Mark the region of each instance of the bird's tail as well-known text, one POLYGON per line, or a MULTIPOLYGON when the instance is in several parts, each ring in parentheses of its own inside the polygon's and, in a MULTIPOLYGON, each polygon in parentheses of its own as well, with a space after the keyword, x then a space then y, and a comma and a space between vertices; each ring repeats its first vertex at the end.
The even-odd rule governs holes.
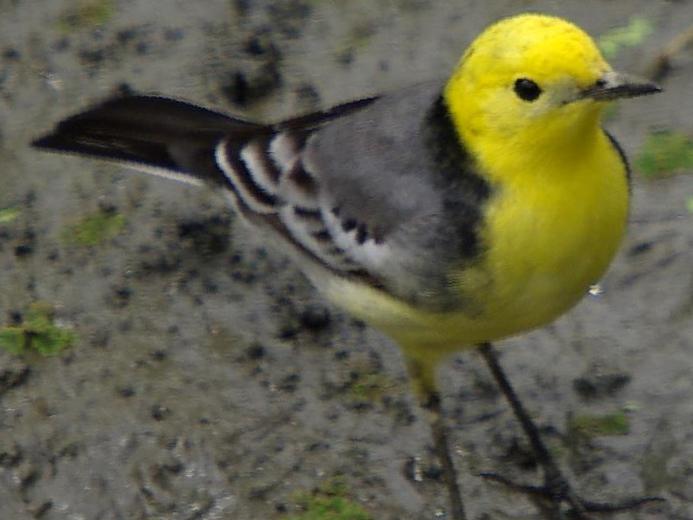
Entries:
POLYGON ((214 185, 226 185, 228 180, 215 161, 215 149, 222 139, 241 144, 253 137, 271 131, 268 127, 239 119, 176 100, 151 96, 128 96, 110 100, 60 122, 52 132, 32 142, 34 147, 69 153, 92 156, 127 164, 136 169, 193 184, 210 183, 214 185))

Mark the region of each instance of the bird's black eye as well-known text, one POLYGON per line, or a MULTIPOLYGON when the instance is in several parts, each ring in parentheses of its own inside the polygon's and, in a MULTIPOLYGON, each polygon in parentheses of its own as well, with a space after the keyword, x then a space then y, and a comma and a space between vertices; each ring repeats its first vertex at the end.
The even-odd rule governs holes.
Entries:
POLYGON ((514 86, 514 90, 517 95, 523 100, 528 101, 533 101, 537 99, 540 95, 542 91, 538 84, 533 81, 529 79, 524 78, 520 78, 515 81, 514 86))

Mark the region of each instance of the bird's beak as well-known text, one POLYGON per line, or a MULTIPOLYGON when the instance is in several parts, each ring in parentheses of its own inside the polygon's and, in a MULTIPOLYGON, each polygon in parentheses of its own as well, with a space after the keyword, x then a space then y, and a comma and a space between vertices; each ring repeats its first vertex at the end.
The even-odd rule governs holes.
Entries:
POLYGON ((592 99, 596 101, 608 101, 623 98, 627 98, 657 93, 662 90, 658 85, 645 79, 613 71, 610 71, 605 74, 593 85, 588 88, 581 91, 578 99, 592 99))

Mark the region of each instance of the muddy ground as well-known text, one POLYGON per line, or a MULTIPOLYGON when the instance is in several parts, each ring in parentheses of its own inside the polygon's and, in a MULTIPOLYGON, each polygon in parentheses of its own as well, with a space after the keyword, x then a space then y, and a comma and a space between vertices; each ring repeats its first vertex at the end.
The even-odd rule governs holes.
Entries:
MULTIPOLYGON (((596 36, 625 23, 636 13, 652 22, 653 33, 611 59, 615 66, 642 74, 665 44, 693 21, 693 1, 418 1, 267 1, 0 0, 0 210, 0 313, 2 325, 22 326, 36 301, 55 308, 54 325, 75 332, 73 345, 54 356, 0 352, 0 519, 30 519, 283 519, 302 514, 313 490, 342 482, 342 496, 378 520, 445 518, 446 500, 425 419, 410 395, 399 354, 390 340, 328 306, 288 261, 246 230, 214 192, 132 174, 115 166, 35 152, 27 144, 61 118, 126 86, 136 91, 164 93, 250 117, 273 120, 448 73, 469 40, 488 22, 519 11, 538 10, 567 16, 596 36), (95 215, 117 216, 114 226, 91 238, 74 239, 95 215)), ((666 503, 613 517, 619 519, 693 519, 693 216, 685 208, 693 193, 693 175, 684 174, 652 181, 636 175, 632 223, 626 243, 597 296, 590 296, 554 326, 502 343, 503 362, 564 467, 584 496, 604 500, 647 494, 664 496, 666 503), (604 416, 618 419, 616 426, 588 426, 604 416)), ((446 409, 470 519, 539 519, 531 502, 476 477, 477 472, 493 470, 528 481, 538 477, 521 434, 476 353, 458 355, 441 369, 446 409)), ((623 103, 608 124, 630 155, 636 155, 650 130, 663 127, 693 135, 693 60, 684 54, 675 59, 660 96, 623 103)))

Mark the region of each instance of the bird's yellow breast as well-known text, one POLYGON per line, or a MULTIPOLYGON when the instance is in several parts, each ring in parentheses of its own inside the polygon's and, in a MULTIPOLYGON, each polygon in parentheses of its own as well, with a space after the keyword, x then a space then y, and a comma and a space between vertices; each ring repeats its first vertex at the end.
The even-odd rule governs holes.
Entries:
POLYGON ((476 295, 479 309, 478 323, 484 322, 490 340, 546 324, 574 305, 603 274, 614 255, 624 232, 628 210, 628 191, 625 167, 616 149, 602 131, 595 134, 583 140, 584 146, 566 149, 561 154, 523 154, 523 165, 517 157, 507 160, 497 157, 492 161, 497 171, 488 171, 491 178, 503 179, 496 186, 496 194, 486 209, 483 236, 487 249, 479 265, 460 272, 457 284, 463 293, 469 291, 476 295), (504 168, 525 172, 521 175, 500 171, 504 168))
MULTIPOLYGON (((378 290, 341 279, 333 279, 324 290, 333 299, 352 313, 392 336, 411 356, 433 358, 482 342, 495 340, 549 323, 576 303, 603 274, 616 251, 624 231, 628 210, 628 191, 625 167, 618 153, 605 134, 599 128, 591 142, 583 138, 579 149, 563 151, 555 154, 513 154, 504 149, 503 156, 494 156, 494 150, 488 151, 492 166, 484 174, 494 186, 494 195, 484 209, 482 236, 484 251, 476 263, 461 266, 450 278, 468 303, 455 311, 438 313, 417 309, 378 290)), ((479 166, 484 169, 482 153, 479 166)))

